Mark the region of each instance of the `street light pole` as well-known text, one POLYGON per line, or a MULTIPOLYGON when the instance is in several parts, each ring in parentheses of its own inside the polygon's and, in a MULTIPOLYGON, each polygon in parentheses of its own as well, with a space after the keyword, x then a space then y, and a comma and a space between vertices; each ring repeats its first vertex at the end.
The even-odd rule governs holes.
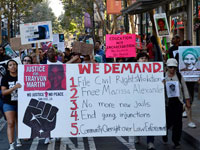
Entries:
MULTIPOLYGON (((197 29, 196 34, 196 45, 199 45, 199 29, 197 29)), ((198 7, 198 0, 196 0, 196 17, 198 18, 199 17, 198 12, 199 14, 198 10, 199 12, 198 7)))
MULTIPOLYGON (((125 14, 124 21, 125 32, 128 33, 129 33, 129 23, 128 14, 125 14)), ((128 6, 127 1, 127 0, 124 0, 124 7, 127 8, 127 4, 128 6)))

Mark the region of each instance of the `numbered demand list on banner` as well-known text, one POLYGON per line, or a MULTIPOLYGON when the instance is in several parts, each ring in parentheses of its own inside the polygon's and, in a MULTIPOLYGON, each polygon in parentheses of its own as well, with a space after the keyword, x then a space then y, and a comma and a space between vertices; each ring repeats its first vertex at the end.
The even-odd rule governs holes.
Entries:
POLYGON ((165 135, 166 133, 164 86, 162 82, 163 76, 163 64, 158 62, 154 63, 128 63, 98 64, 78 64, 56 65, 34 65, 32 69, 22 66, 19 67, 19 72, 23 72, 23 76, 20 77, 19 81, 22 85, 22 87, 19 91, 19 99, 18 103, 19 109, 19 135, 21 138, 38 137, 42 138, 47 137, 79 137, 112 136, 155 135, 165 135), (42 78, 38 77, 42 75, 42 78), (41 85, 43 87, 37 87, 41 85))

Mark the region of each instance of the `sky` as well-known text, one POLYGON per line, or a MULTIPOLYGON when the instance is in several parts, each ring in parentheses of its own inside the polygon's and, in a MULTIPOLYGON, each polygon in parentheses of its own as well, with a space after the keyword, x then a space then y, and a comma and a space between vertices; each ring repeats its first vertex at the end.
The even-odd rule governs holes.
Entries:
POLYGON ((49 0, 50 4, 49 6, 51 7, 56 17, 59 17, 60 16, 63 11, 64 13, 63 6, 60 0, 49 0))

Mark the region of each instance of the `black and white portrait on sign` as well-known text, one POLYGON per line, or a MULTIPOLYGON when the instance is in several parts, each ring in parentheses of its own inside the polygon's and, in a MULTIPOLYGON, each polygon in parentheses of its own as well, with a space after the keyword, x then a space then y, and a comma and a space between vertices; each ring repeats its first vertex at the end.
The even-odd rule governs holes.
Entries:
POLYGON ((168 98, 177 97, 179 97, 180 96, 179 83, 178 81, 168 81, 166 82, 166 86, 167 94, 168 98))

